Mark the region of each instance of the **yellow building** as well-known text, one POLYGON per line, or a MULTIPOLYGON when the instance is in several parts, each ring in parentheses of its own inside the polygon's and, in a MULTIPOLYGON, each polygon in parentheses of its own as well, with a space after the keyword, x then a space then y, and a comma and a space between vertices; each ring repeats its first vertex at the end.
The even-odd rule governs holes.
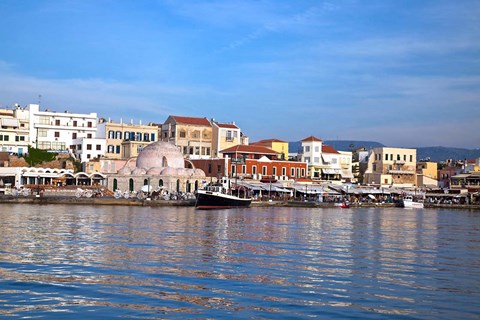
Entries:
POLYGON ((158 133, 159 129, 157 125, 149 125, 120 123, 116 123, 109 121, 101 121, 97 126, 97 137, 106 139, 106 148, 105 157, 109 159, 126 159, 137 156, 141 150, 149 144, 158 140, 158 133))
POLYGON ((222 157, 219 151, 224 150, 237 145, 248 145, 248 138, 242 134, 241 130, 234 122, 230 123, 219 123, 213 120, 212 121, 212 158, 222 157))
POLYGON ((438 166, 436 162, 418 162, 416 166, 418 175, 419 174, 421 174, 432 179, 438 180, 438 166))
POLYGON ((271 149, 275 151, 280 154, 280 159, 282 160, 286 160, 288 159, 289 147, 288 142, 282 140, 276 139, 264 139, 266 140, 261 140, 257 142, 252 143, 252 145, 257 145, 266 147, 271 149))

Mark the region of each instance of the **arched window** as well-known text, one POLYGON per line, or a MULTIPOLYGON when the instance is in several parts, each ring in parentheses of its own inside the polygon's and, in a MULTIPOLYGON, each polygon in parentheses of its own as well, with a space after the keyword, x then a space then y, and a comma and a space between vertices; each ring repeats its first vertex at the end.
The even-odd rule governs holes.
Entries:
POLYGON ((176 187, 176 191, 179 192, 180 192, 180 180, 177 180, 176 187))
POLYGON ((117 179, 114 179, 113 182, 113 189, 114 191, 118 189, 118 183, 117 179))
POLYGON ((196 180, 195 183, 195 190, 198 190, 198 180, 196 180))
POLYGON ((130 178, 129 181, 129 191, 134 191, 134 183, 133 178, 130 178))
POLYGON ((160 179, 159 182, 159 187, 162 187, 164 184, 162 179, 160 179))
POLYGON ((144 179, 143 185, 148 185, 148 179, 144 179))
POLYGON ((129 139, 130 135, 131 134, 127 131, 125 131, 124 134, 124 139, 127 140, 129 139))
POLYGON ((114 131, 113 130, 109 130, 108 134, 108 138, 111 139, 115 138, 114 137, 114 131))
POLYGON ((186 184, 186 192, 191 192, 191 185, 189 181, 187 179, 186 184))
POLYGON ((164 156, 162 159, 162 167, 168 167, 168 161, 166 157, 164 156))

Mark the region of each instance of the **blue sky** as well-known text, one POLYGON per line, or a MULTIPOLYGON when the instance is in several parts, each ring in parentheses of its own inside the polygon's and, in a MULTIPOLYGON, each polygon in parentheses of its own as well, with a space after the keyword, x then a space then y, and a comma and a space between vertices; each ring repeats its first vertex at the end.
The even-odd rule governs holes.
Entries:
POLYGON ((252 141, 271 138, 295 141, 314 135, 325 140, 374 140, 393 147, 450 146, 480 148, 480 0, 362 0, 309 1, 305 0, 210 1, 130 0, 1 0, 0 7, 0 107, 10 107, 17 103, 24 105, 41 101, 42 107, 59 111, 96 112, 102 117, 135 122, 164 122, 169 115, 208 117, 223 122, 235 121, 252 141))

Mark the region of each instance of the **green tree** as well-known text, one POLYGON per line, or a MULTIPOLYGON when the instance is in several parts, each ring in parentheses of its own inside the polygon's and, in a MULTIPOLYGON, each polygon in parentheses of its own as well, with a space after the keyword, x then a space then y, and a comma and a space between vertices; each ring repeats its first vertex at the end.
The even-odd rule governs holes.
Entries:
POLYGON ((31 166, 34 166, 41 163, 51 161, 55 159, 57 155, 57 153, 52 153, 45 150, 39 149, 29 146, 28 149, 28 154, 24 158, 27 163, 31 166))

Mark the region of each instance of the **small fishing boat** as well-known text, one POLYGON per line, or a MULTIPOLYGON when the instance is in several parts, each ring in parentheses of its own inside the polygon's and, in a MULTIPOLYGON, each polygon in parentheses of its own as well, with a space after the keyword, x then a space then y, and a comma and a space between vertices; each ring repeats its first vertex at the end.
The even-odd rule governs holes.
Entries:
POLYGON ((424 208, 424 203, 422 202, 415 201, 415 199, 410 195, 406 195, 402 198, 404 199, 401 201, 403 207, 406 208, 424 208))

